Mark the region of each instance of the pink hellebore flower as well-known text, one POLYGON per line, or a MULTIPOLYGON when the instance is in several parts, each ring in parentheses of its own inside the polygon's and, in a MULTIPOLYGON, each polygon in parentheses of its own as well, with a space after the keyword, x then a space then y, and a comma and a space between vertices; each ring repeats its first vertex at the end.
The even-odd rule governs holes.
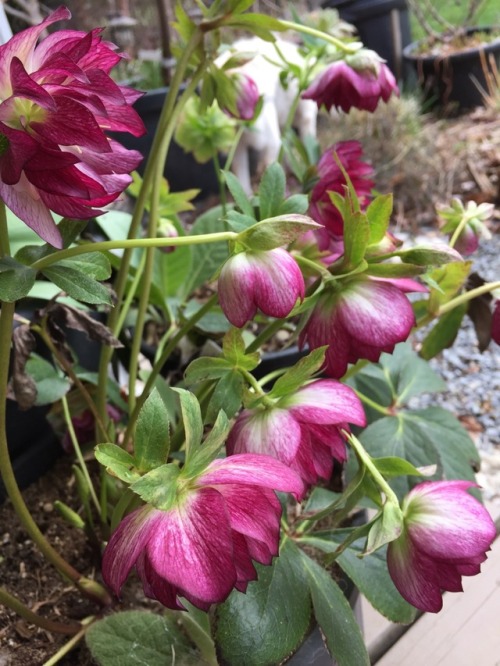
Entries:
POLYGON ((325 106, 328 112, 333 106, 347 113, 352 107, 371 112, 375 111, 380 99, 387 103, 393 91, 397 96, 399 92, 394 76, 387 65, 373 58, 363 59, 356 63, 353 56, 352 66, 343 60, 333 63, 323 71, 317 77, 302 95, 302 98, 315 100, 319 108, 325 106))
POLYGON ((192 481, 190 486, 180 486, 175 504, 167 511, 146 505, 129 514, 120 524, 112 536, 104 552, 103 565, 103 578, 117 596, 131 569, 135 565, 146 595, 173 609, 183 609, 177 597, 183 597, 200 609, 207 610, 211 604, 224 601, 234 587, 244 593, 249 581, 258 578, 252 560, 268 566, 278 553, 281 505, 273 490, 293 493, 297 498, 302 497, 305 488, 298 476, 284 465, 268 456, 242 455, 212 461, 202 474, 192 481))
POLYGON ((259 100, 259 91, 257 85, 253 79, 244 73, 241 72, 235 75, 237 96, 236 101, 236 105, 238 113, 237 117, 242 120, 252 120, 255 114, 256 107, 259 100))
POLYGON ((247 251, 238 253, 230 257, 223 266, 218 279, 218 286, 220 305, 229 321, 235 326, 242 327, 247 321, 251 320, 259 309, 266 315, 278 318, 286 317, 291 311, 299 298, 303 299, 305 291, 304 279, 296 262, 290 254, 281 247, 266 251, 247 251))
POLYGON ((18 33, 0 48, 0 197, 10 209, 43 239, 56 247, 62 247, 62 239, 50 211, 66 217, 86 219, 102 212, 100 208, 115 200, 131 181, 129 174, 143 159, 139 152, 128 150, 106 136, 105 131, 127 131, 138 137, 145 132, 143 123, 131 105, 142 94, 116 84, 108 74, 121 58, 110 44, 101 40, 99 29, 87 33, 71 30, 63 30, 52 33, 37 46, 37 39, 49 25, 72 16, 65 7, 61 7, 40 24, 18 33))
POLYGON ((483 505, 466 491, 476 484, 458 480, 421 483, 409 492, 403 503, 404 527, 401 536, 389 544, 387 555, 389 573, 400 594, 412 605, 426 612, 439 612, 442 607, 441 589, 451 592, 462 591, 461 577, 475 575, 480 572, 480 564, 486 560, 486 555, 496 535, 495 525, 483 505))
MULTIPOLYGON (((344 188, 346 181, 335 159, 335 153, 348 174, 363 208, 369 204, 371 191, 374 186, 374 181, 370 179, 373 174, 373 167, 362 160, 362 147, 359 141, 342 141, 331 146, 324 152, 317 165, 319 180, 311 192, 309 215, 317 222, 323 224, 330 235, 336 237, 343 236, 343 222, 341 214, 331 200, 328 192, 336 192, 344 195, 344 188)), ((321 249, 325 249, 320 245, 321 249)))
POLYGON ((325 345, 329 345, 326 355, 326 374, 340 379, 345 373, 349 363, 354 363, 363 358, 377 363, 382 352, 391 353, 397 343, 406 340, 415 322, 412 306, 404 292, 415 291, 426 291, 426 287, 409 278, 389 280, 361 276, 341 285, 338 290, 329 289, 320 297, 299 338, 300 346, 307 344, 312 349, 325 345))
POLYGON ((315 484, 319 478, 327 479, 331 476, 334 458, 340 462, 346 461, 346 450, 342 430, 350 431, 347 421, 363 427, 367 422, 361 403, 352 389, 334 380, 321 379, 304 386, 295 393, 280 400, 274 408, 244 410, 237 419, 231 431, 226 445, 228 454, 249 453, 261 453, 275 457, 297 472, 306 484, 315 484))

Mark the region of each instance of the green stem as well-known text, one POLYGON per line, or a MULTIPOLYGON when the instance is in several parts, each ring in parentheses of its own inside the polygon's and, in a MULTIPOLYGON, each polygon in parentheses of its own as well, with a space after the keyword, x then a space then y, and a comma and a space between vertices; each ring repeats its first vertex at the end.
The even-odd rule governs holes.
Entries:
POLYGON ((288 29, 318 38, 333 45, 338 49, 347 54, 351 54, 357 52, 359 49, 359 45, 350 45, 335 37, 322 31, 306 25, 279 19, 279 23, 283 26, 284 29, 288 29))
POLYGON ((76 646, 80 640, 84 637, 89 625, 94 621, 95 617, 85 618, 82 622, 82 626, 81 630, 59 649, 50 659, 45 662, 43 666, 54 666, 76 646))
POLYGON ((91 496, 98 513, 100 517, 101 509, 100 504, 82 454, 80 446, 74 428, 66 396, 62 396, 61 401, 64 415, 69 433, 77 459, 86 482, 91 496))
POLYGON ((238 235, 237 232, 223 232, 166 238, 147 238, 103 241, 95 243, 85 243, 80 245, 56 252, 33 263, 31 267, 36 270, 42 270, 60 261, 91 252, 118 250, 123 249, 175 247, 185 245, 190 245, 212 243, 223 241, 234 241, 238 235))
POLYGON ((324 278, 329 281, 332 279, 332 275, 328 269, 316 262, 312 260, 295 253, 294 252, 293 257, 299 265, 304 267, 309 268, 320 275, 324 278))
POLYGON ((146 258, 145 252, 142 255, 134 277, 121 306, 119 316, 116 323, 115 330, 115 336, 118 337, 125 323, 126 318, 141 281, 146 258))
POLYGON ((477 297, 495 290, 496 289, 500 289, 500 281, 486 283, 474 289, 464 292, 458 296, 444 304, 440 307, 437 316, 440 316, 452 310, 456 307, 477 297))
POLYGON ((238 370, 250 387, 254 389, 256 395, 261 397, 261 402, 268 407, 274 407, 275 403, 272 399, 267 397, 261 386, 254 376, 249 372, 245 369, 239 368, 238 370))
POLYGON ((356 453, 372 477, 379 487, 384 493, 388 501, 399 506, 399 501, 396 495, 385 479, 373 463, 372 459, 355 436, 344 431, 344 433, 349 443, 356 453))
POLYGON ((70 635, 74 635, 81 631, 82 625, 78 623, 64 623, 56 622, 41 616, 30 610, 25 604, 5 590, 6 589, 0 586, 0 603, 12 610, 28 622, 37 626, 49 632, 70 635))
POLYGON ((449 241, 449 246, 453 249, 460 235, 469 221, 468 215, 464 215, 461 220, 457 227, 453 233, 449 241))
POLYGON ((360 400, 375 410, 386 416, 392 415, 390 409, 383 406, 375 402, 365 395, 359 391, 355 389, 355 391, 360 400))
POLYGON ((131 436, 136 421, 141 408, 148 396, 164 364, 180 341, 193 327, 213 306, 217 299, 217 294, 213 294, 203 305, 178 331, 165 346, 160 356, 155 362, 146 382, 143 390, 140 396, 138 396, 132 413, 129 418, 129 422, 123 438, 123 444, 125 447, 131 436))
POLYGON ((2 201, 0 201, 0 256, 10 256, 10 243, 9 238, 7 221, 6 214, 6 208, 2 201))
POLYGON ((261 332, 248 346, 245 353, 248 354, 259 350, 265 342, 269 339, 283 326, 283 322, 281 319, 277 319, 269 324, 266 328, 264 328, 261 332))

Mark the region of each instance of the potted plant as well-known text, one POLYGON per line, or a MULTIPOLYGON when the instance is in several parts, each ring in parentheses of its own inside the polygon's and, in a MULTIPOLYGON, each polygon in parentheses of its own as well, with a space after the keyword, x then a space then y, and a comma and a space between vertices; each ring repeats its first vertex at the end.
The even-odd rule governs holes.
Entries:
POLYGON ((238 97, 231 68, 214 70, 212 47, 226 32, 243 27, 272 41, 276 31, 293 30, 309 36, 307 70, 290 67, 300 95, 328 108, 372 110, 398 92, 394 78, 376 54, 302 23, 260 15, 245 0, 198 3, 203 16, 195 21, 176 4, 178 38, 182 48, 142 180, 129 175, 141 158, 107 137, 107 131, 126 126, 137 132, 137 116, 131 105, 135 93, 112 82, 108 75, 118 56, 99 34, 63 30, 36 45, 42 30, 69 16, 64 6, 0 48, 0 66, 4 66, 0 131, 0 195, 4 203, 38 238, 13 252, 8 216, 0 214, 0 472, 9 498, 25 531, 43 555, 92 605, 87 616, 55 617, 30 607, 12 591, 0 586, 0 601, 29 622, 68 640, 54 646, 54 664, 84 637, 96 663, 142 663, 276 664, 296 653, 317 623, 329 652, 341 666, 359 666, 370 663, 361 632, 338 581, 340 569, 388 618, 410 623, 419 609, 438 613, 444 589, 458 590, 462 575, 476 575, 497 532, 477 493, 472 466, 478 457, 472 441, 451 414, 438 408, 415 410, 407 403, 422 390, 440 390, 442 384, 406 342, 415 326, 434 325, 425 342, 428 359, 451 341, 470 300, 491 293, 492 337, 500 342, 499 281, 463 289, 471 265, 452 247, 471 220, 470 211, 453 207, 450 245, 405 247, 389 231, 393 196, 372 193, 372 172, 357 141, 343 141, 317 154, 285 130, 287 158, 296 176, 289 180, 280 159, 266 168, 254 193, 247 193, 233 174, 224 171, 221 207, 183 226, 177 214, 190 205, 191 193, 173 193, 163 179, 164 160, 178 120, 201 86, 204 109, 216 105, 255 113, 259 100, 238 97), (56 505, 71 526, 87 535, 100 562, 68 560, 35 522, 14 477, 6 432, 6 403, 9 393, 9 349, 13 353, 12 393, 25 407, 52 392, 52 408, 62 417, 75 460, 75 481, 82 504, 75 510, 61 497, 56 505), (291 330, 306 355, 289 367, 257 378, 261 354, 282 329, 291 330), (201 352, 178 372, 163 366, 191 333, 209 330, 214 317, 225 324, 215 353, 201 352), (82 368, 72 354, 64 327, 83 330, 101 346, 97 373, 82 368), (57 292, 33 320, 14 325, 19 301, 29 295, 41 275, 57 292), (140 352, 151 311, 166 323, 153 363, 145 363, 140 352), (115 351, 130 317, 134 326, 127 367, 114 372, 115 351), (136 198, 131 214, 102 210, 132 184, 136 198), (54 363, 47 363, 31 353, 34 338, 45 341, 54 363), (85 220, 96 217, 107 238, 86 235, 85 220), (368 522, 356 525, 352 514, 368 503, 374 510, 368 522), (125 612, 119 598, 130 583, 137 605, 125 612), (106 326, 93 318, 88 311, 106 312, 106 326), (56 224, 53 213, 66 216, 56 224))
POLYGON ((497 26, 491 25, 483 27, 477 26, 475 18, 484 3, 471 0, 464 9, 463 19, 456 24, 449 23, 428 0, 409 0, 409 5, 426 36, 417 42, 410 43, 403 51, 404 60, 411 65, 426 100, 431 104, 438 104, 448 114, 484 105, 484 99, 488 89, 488 81, 500 61, 500 33, 497 26))

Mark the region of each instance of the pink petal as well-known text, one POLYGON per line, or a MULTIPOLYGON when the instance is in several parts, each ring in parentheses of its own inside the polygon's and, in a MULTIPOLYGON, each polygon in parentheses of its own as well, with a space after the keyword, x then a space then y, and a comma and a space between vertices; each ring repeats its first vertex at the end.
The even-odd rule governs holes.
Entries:
POLYGON ((318 424, 327 424, 347 422, 362 426, 366 425, 366 417, 361 402, 355 393, 353 389, 339 382, 328 379, 321 379, 313 382, 299 389, 292 399, 287 401, 290 411, 302 422, 310 422, 318 424))
POLYGON ((238 253, 228 259, 222 268, 218 280, 218 291, 221 308, 228 319, 234 326, 241 327, 255 315, 257 307, 254 301, 254 295, 256 284, 253 268, 247 257, 246 253, 238 253))

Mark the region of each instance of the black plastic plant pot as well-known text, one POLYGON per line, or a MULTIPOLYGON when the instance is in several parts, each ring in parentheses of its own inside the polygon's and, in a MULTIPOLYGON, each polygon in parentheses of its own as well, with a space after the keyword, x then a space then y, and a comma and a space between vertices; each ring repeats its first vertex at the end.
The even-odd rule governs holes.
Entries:
MULTIPOLYGON (((447 115, 453 115, 485 104, 485 96, 488 91, 488 76, 492 80, 494 68, 500 66, 500 36, 483 45, 454 52, 428 55, 423 52, 423 41, 415 42, 407 46, 403 52, 404 60, 412 67, 419 86, 424 96, 424 103, 431 108, 436 106, 447 115)), ((468 36, 477 33, 491 33, 491 28, 472 28, 466 32, 468 36)))
POLYGON ((366 47, 377 52, 385 61, 398 80, 405 78, 404 64, 402 56, 403 48, 411 43, 411 37, 409 13, 406 0, 325 0, 321 5, 326 8, 335 8, 339 13, 340 18, 350 23, 356 27, 360 39, 366 47))
MULTIPOLYGON (((172 141, 167 157, 164 173, 165 178, 169 181, 170 191, 181 191, 189 189, 200 189, 199 198, 204 198, 211 194, 219 193, 219 187, 216 172, 212 160, 204 164, 197 162, 191 154, 184 151, 176 142, 172 141)), ((109 134, 127 148, 137 150, 145 157, 138 170, 142 175, 150 152, 162 108, 168 88, 161 88, 149 91, 135 102, 134 107, 144 122, 146 129, 146 134, 140 137, 135 137, 127 133, 111 133, 109 134)))

